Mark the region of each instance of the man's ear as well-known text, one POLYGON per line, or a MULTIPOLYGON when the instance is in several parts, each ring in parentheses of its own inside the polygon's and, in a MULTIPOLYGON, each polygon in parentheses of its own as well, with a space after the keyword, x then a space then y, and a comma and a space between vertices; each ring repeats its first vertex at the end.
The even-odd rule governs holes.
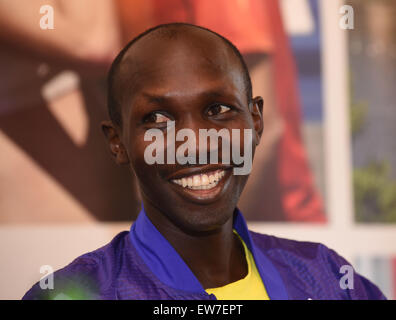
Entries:
POLYGON ((120 165, 124 165, 129 163, 129 160, 128 155, 124 146, 121 141, 121 140, 114 125, 111 121, 102 121, 101 126, 103 132, 107 140, 110 147, 110 151, 116 163, 120 165))
POLYGON ((258 145, 260 141, 263 131, 263 127, 264 127, 262 114, 263 110, 263 106, 264 102, 262 97, 258 96, 252 99, 250 111, 253 119, 254 128, 256 133, 255 138, 256 145, 258 145))

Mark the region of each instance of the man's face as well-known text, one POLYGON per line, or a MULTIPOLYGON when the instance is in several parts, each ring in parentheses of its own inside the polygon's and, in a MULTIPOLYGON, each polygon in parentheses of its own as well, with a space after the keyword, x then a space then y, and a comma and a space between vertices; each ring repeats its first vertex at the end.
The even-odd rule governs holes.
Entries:
MULTIPOLYGON (((130 167, 136 173, 144 201, 155 207, 181 228, 193 231, 210 231, 223 225, 231 216, 247 179, 247 175, 233 175, 234 164, 221 164, 221 142, 219 146, 219 164, 198 164, 198 154, 204 152, 209 153, 210 143, 205 150, 199 149, 199 129, 228 129, 231 135, 231 129, 240 129, 240 153, 244 154, 244 144, 243 135, 244 129, 251 129, 253 133, 253 151, 261 133, 262 127, 260 112, 256 111, 262 106, 262 99, 255 99, 253 105, 249 108, 241 67, 236 57, 217 37, 199 32, 190 37, 181 36, 177 39, 143 39, 136 44, 132 52, 123 58, 127 61, 133 61, 133 64, 125 63, 123 80, 130 93, 123 93, 122 106, 123 127, 121 140, 128 156, 130 167), (165 157, 165 164, 148 164, 144 156, 146 148, 153 142, 143 140, 148 129, 157 128, 163 132, 166 142, 167 134, 167 121, 174 121, 176 133, 183 128, 193 129, 196 139, 197 164, 168 164, 165 157)), ((180 141, 175 144, 176 150, 184 141, 180 141)))

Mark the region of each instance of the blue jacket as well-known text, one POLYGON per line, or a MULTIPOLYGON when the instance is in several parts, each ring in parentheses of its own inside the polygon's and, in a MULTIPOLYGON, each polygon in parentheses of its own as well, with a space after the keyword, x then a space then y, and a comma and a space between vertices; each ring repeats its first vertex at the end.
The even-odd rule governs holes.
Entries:
MULTIPOLYGON (((149 220, 143 209, 129 231, 121 232, 107 245, 77 258, 67 266, 54 273, 54 289, 41 289, 40 283, 36 283, 24 296, 23 299, 203 299, 215 300, 216 296, 207 294, 198 280, 176 251, 149 220)), ((241 212, 236 208, 234 215, 234 227, 252 253, 270 299, 276 300, 281 299, 386 299, 380 290, 368 280, 354 271, 353 282, 349 281, 346 289, 341 288, 340 281, 344 274, 340 272, 341 266, 350 264, 334 251, 319 243, 303 242, 279 238, 249 231, 241 212)))

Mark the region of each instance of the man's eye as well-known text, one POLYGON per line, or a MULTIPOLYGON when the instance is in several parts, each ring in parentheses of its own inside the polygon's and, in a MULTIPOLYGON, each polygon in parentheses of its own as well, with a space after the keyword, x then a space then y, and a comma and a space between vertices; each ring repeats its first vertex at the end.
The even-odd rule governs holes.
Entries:
POLYGON ((209 108, 208 113, 209 116, 213 116, 219 114, 225 113, 231 110, 231 108, 227 106, 219 104, 215 105, 214 105, 209 108))
POLYGON ((145 117, 144 122, 155 123, 163 123, 169 121, 171 121, 171 119, 163 114, 158 112, 154 112, 145 117))

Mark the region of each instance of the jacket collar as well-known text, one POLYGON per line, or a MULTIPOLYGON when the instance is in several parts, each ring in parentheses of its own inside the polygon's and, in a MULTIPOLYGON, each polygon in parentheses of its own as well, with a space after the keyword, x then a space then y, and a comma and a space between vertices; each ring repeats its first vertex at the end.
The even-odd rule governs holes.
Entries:
MULTIPOLYGON (((145 263, 161 282, 170 287, 178 290, 201 294, 206 292, 203 287, 187 265, 173 247, 157 229, 148 218, 142 204, 142 209, 137 219, 130 228, 130 240, 145 263)), ((265 254, 260 250, 256 246, 252 239, 244 218, 238 208, 234 213, 234 220, 233 227, 243 240, 253 255, 256 265, 268 294, 271 300, 284 300, 288 298, 285 286, 279 272, 265 254)))

